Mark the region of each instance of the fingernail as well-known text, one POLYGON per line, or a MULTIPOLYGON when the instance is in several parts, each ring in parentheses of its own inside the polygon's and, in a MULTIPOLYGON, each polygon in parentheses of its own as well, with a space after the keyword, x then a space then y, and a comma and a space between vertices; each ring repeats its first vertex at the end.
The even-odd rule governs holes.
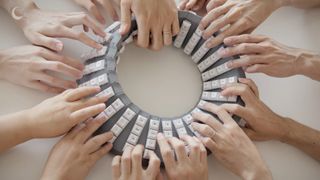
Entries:
POLYGON ((206 47, 209 48, 211 48, 212 44, 213 43, 209 42, 207 44, 206 42, 206 47))
POLYGON ((98 104, 97 106, 100 110, 100 108, 103 109, 107 106, 103 103, 102 104, 98 104))
POLYGON ((62 51, 63 47, 63 43, 60 41, 56 41, 55 44, 55 49, 58 51, 62 51))
POLYGON ((231 62, 230 60, 228 63, 227 61, 227 66, 228 68, 232 68, 233 64, 232 60, 231 62))

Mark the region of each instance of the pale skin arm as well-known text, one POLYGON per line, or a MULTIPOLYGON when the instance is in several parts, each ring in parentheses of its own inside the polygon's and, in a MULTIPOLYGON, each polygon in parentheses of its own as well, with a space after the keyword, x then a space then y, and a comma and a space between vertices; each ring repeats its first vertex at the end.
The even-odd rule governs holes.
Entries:
POLYGON ((239 79, 240 83, 225 88, 222 94, 226 96, 234 95, 238 95, 242 98, 245 103, 245 107, 233 104, 225 104, 221 106, 229 112, 236 115, 244 119, 248 123, 247 127, 243 129, 246 133, 251 139, 260 141, 273 140, 278 140, 291 145, 303 151, 312 157, 319 161, 320 161, 320 131, 313 129, 302 124, 289 118, 284 117, 280 116, 275 113, 264 104, 259 98, 258 88, 257 87, 252 80, 246 79, 239 79))
POLYGON ((55 51, 62 51, 64 46, 63 42, 57 38, 67 38, 79 41, 93 48, 100 49, 102 48, 102 45, 98 43, 83 32, 73 29, 74 26, 82 25, 85 32, 87 32, 90 28, 97 36, 104 37, 106 35, 103 30, 101 25, 93 20, 90 16, 82 12, 64 12, 44 11, 39 8, 32 0, 2 0, 0 2, 0 6, 7 10, 11 16, 14 20, 17 25, 22 29, 27 39, 32 43, 36 45, 43 46, 55 51))
POLYGON ((97 97, 85 98, 100 91, 100 87, 87 87, 85 88, 80 88, 66 91, 59 95, 44 101, 38 105, 30 109, 8 115, 0 116, 0 152, 4 151, 17 145, 35 138, 47 138, 61 136, 67 132, 76 125, 96 115, 104 110, 105 106, 104 102, 107 101, 108 97, 97 97))
POLYGON ((229 62, 228 66, 231 68, 243 67, 247 73, 264 73, 270 76, 279 77, 287 77, 295 75, 304 75, 318 81, 320 80, 320 55, 316 53, 301 49, 289 47, 267 37, 266 36, 250 34, 245 34, 238 36, 234 36, 224 39, 224 43, 229 47, 224 50, 220 52, 222 57, 230 57, 236 55, 240 55, 239 59, 229 62))

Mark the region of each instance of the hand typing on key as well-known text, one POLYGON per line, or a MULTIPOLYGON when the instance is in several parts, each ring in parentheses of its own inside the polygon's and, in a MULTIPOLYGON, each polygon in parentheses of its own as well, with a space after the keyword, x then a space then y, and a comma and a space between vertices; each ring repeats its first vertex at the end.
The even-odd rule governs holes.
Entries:
POLYGON ((272 175, 267 167, 260 154, 254 145, 251 141, 237 124, 227 112, 227 111, 220 107, 216 105, 209 103, 205 103, 201 108, 209 112, 216 114, 223 123, 221 123, 216 119, 212 116, 206 113, 197 113, 193 114, 193 118, 197 121, 203 122, 202 123, 194 122, 192 124, 193 128, 201 134, 205 138, 201 138, 202 143, 211 151, 218 161, 235 174, 239 176, 243 179, 272 179, 272 175))
POLYGON ((51 151, 46 164, 42 175, 41 180, 49 180, 53 179, 60 180, 85 180, 91 170, 98 160, 102 159, 112 148, 112 144, 106 142, 111 140, 112 136, 113 136, 111 132, 107 132, 96 136, 91 135, 107 120, 103 117, 93 119, 89 120, 85 123, 79 124, 74 128, 67 134, 55 145, 51 151))
POLYGON ((104 102, 108 101, 108 97, 87 97, 97 93, 100 91, 100 87, 84 87, 82 88, 68 90, 59 95, 48 99, 36 106, 30 109, 16 113, 0 117, 0 139, 2 143, 0 145, 0 151, 2 151, 23 142, 36 138, 47 138, 60 136, 64 134, 77 124, 81 123, 102 112, 105 108, 104 102))
POLYGON ((168 139, 164 137, 164 135, 160 133, 157 137, 157 139, 163 160, 165 167, 165 172, 169 180, 190 180, 199 179, 204 180, 208 179, 207 153, 205 148, 202 144, 198 139, 194 137, 186 136, 182 137, 182 141, 176 138, 172 138, 168 139), (187 148, 189 152, 186 151, 186 146, 187 148), (187 144, 187 146, 184 145, 187 144))
POLYGON ((231 68, 243 67, 247 73, 262 73, 266 74, 270 76, 279 77, 287 77, 300 74, 304 75, 316 80, 320 80, 320 55, 306 50, 290 47, 286 46, 267 37, 266 36, 249 34, 243 34, 245 35, 234 36, 226 38, 223 42, 229 47, 224 50, 220 53, 222 57, 230 57, 236 55, 241 55, 240 59, 229 62, 228 66, 231 68))
POLYGON ((11 15, 22 30, 29 41, 36 45, 43 46, 55 51, 63 51, 63 42, 56 38, 67 38, 77 40, 93 48, 100 49, 103 47, 101 45, 86 35, 84 32, 73 29, 74 26, 84 26, 84 30, 88 31, 89 28, 92 29, 95 34, 102 37, 105 37, 105 34, 101 26, 86 14, 81 12, 64 13, 44 11, 38 8, 36 4, 31 0, 16 0, 12 1, 6 0, 1 2, 1 4, 11 15))
POLYGON ((160 168, 160 161, 159 159, 154 152, 150 151, 149 155, 149 164, 147 168, 145 170, 142 166, 142 160, 144 148, 142 145, 138 145, 133 148, 133 149, 130 147, 126 148, 123 153, 122 156, 115 156, 112 162, 112 174, 113 180, 155 180, 159 178, 160 168))
POLYGON ((30 88, 39 90, 45 92, 54 93, 58 93, 62 92, 67 89, 74 88, 77 86, 75 80, 81 78, 82 76, 83 65, 78 61, 74 59, 57 53, 42 47, 29 45, 27 46, 23 46, 2 50, 0 50, 0 79, 4 79, 13 83, 25 86, 30 88), (69 77, 72 80, 65 80, 65 79, 55 75, 52 72, 69 77))
POLYGON ((176 35, 179 31, 179 23, 176 5, 174 0, 121 0, 121 23, 120 34, 126 34, 130 30, 131 22, 131 14, 133 13, 137 21, 138 29, 138 35, 137 44, 142 47, 146 48, 150 48, 154 50, 158 50, 162 48, 163 44, 168 45, 172 44, 172 37, 176 35))

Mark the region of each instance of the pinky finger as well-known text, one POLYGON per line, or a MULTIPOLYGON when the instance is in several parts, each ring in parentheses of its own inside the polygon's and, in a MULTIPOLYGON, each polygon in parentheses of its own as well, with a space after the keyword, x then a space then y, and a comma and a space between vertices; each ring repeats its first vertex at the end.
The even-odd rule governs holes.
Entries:
POLYGON ((252 66, 247 67, 245 71, 248 73, 257 73, 259 72, 267 74, 265 72, 265 70, 267 66, 268 65, 262 64, 253 64, 255 65, 250 65, 252 66))
POLYGON ((59 52, 63 50, 63 46, 64 46, 62 42, 61 41, 54 38, 48 37, 43 35, 39 33, 38 33, 34 35, 33 36, 30 40, 33 44, 46 47, 52 50, 57 51, 59 52))
POLYGON ((257 86, 253 80, 251 79, 243 78, 239 78, 239 82, 240 82, 249 86, 256 96, 259 98, 259 91, 257 86))

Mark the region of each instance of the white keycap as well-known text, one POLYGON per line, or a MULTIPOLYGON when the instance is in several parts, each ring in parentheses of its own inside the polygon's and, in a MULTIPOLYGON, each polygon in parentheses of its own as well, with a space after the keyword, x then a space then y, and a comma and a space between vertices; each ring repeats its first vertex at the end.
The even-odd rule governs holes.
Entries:
POLYGON ((195 32, 195 34, 196 34, 201 37, 203 33, 202 29, 201 31, 199 27, 198 26, 195 32))
POLYGON ((202 75, 202 78, 203 82, 204 82, 210 79, 210 75, 208 71, 204 73, 202 73, 201 77, 202 75))
POLYGON ((203 85, 203 89, 206 90, 211 90, 212 88, 212 83, 210 82, 204 82, 203 85))
POLYGON ((212 89, 216 89, 221 87, 219 82, 220 81, 216 80, 211 82, 213 83, 210 85, 212 85, 212 89))
POLYGON ((148 139, 152 139, 156 140, 157 138, 158 131, 157 130, 150 129, 149 128, 147 137, 148 139))
POLYGON ((219 57, 216 52, 215 52, 206 59, 199 64, 198 67, 201 72, 202 72, 207 69, 215 63, 220 59, 220 55, 219 57))
POLYGON ((190 55, 194 49, 195 47, 198 43, 201 38, 201 35, 198 34, 202 34, 202 32, 198 27, 195 32, 190 39, 184 49, 184 52, 188 55, 190 55))
POLYGON ((151 139, 147 139, 146 144, 146 148, 148 149, 152 149, 153 151, 156 147, 156 140, 151 139))
POLYGON ((170 138, 174 136, 173 135, 172 131, 163 131, 163 133, 166 138, 170 138))
POLYGON ((228 84, 232 84, 237 82, 237 77, 235 76, 231 77, 229 77, 228 80, 228 84))
POLYGON ((245 127, 246 123, 247 122, 243 119, 240 119, 240 121, 238 123, 240 127, 245 127))
POLYGON ((206 44, 214 38, 212 37, 211 37, 203 43, 200 48, 196 51, 192 57, 192 60, 196 63, 198 63, 207 53, 207 52, 211 49, 207 48, 206 44))
POLYGON ((139 115, 135 123, 141 127, 144 127, 148 119, 146 117, 139 115))
POLYGON ((105 119, 109 119, 109 117, 103 112, 102 112, 95 118, 100 119, 101 118, 105 119))
POLYGON ((144 151, 143 158, 145 159, 149 159, 150 157, 150 151, 152 150, 145 149, 144 151))
POLYGON ((112 105, 116 111, 118 111, 124 107, 124 106, 123 102, 119 99, 115 100, 112 104, 112 105))
POLYGON ((162 128, 164 131, 168 130, 168 131, 172 130, 172 124, 171 120, 162 120, 162 128))
POLYGON ((229 97, 224 96, 219 93, 218 96, 218 100, 221 101, 227 101, 227 98, 229 97))
POLYGON ((184 122, 188 125, 192 123, 193 122, 193 118, 191 114, 188 114, 186 115, 182 118, 184 122))
POLYGON ((103 91, 105 96, 108 96, 110 98, 114 96, 115 95, 114 91, 112 87, 110 87, 104 90, 103 91))
POLYGON ((123 129, 126 127, 129 122, 126 118, 122 117, 120 117, 116 124, 122 128, 123 129))
POLYGON ((191 26, 191 23, 188 21, 184 20, 181 27, 179 32, 174 42, 174 46, 178 48, 182 48, 181 47, 188 33, 191 26))
POLYGON ((183 127, 181 128, 176 129, 179 137, 181 138, 186 135, 188 135, 186 129, 183 127))
POLYGON ((216 77, 218 75, 219 75, 216 68, 214 68, 209 71, 210 79, 216 77))
POLYGON ((98 77, 98 83, 100 86, 105 84, 108 83, 108 79, 107 74, 103 74, 99 76, 98 77))
POLYGON ((125 149, 129 148, 133 149, 134 147, 135 146, 128 143, 126 143, 123 148, 123 151, 125 151, 125 149))
POLYGON ((113 116, 116 112, 116 111, 112 106, 108 106, 104 111, 104 112, 109 118, 113 116))
POLYGON ((129 120, 133 119, 133 118, 136 114, 134 111, 129 108, 124 112, 123 116, 127 119, 129 120))
POLYGON ((219 96, 219 93, 217 92, 210 92, 210 99, 213 100, 218 100, 219 96))
POLYGON ((207 100, 211 99, 210 98, 210 93, 205 91, 202 93, 202 99, 207 100))
POLYGON ((140 126, 136 124, 135 123, 134 127, 133 127, 131 132, 138 136, 140 136, 142 132, 143 128, 143 127, 140 126))
POLYGON ((176 119, 172 121, 174 122, 173 123, 176 129, 184 127, 184 125, 182 119, 176 119))
POLYGON ((118 138, 115 136, 114 135, 110 141, 107 142, 111 143, 115 143, 113 142, 118 138))
POLYGON ((90 85, 93 86, 98 86, 99 84, 98 83, 98 79, 96 78, 94 78, 90 80, 90 85))
POLYGON ((195 113, 201 113, 202 111, 198 108, 196 106, 196 108, 192 110, 192 114, 195 113))
POLYGON ((227 100, 229 102, 236 102, 237 100, 237 96, 229 96, 227 100))
POLYGON ((227 79, 220 79, 219 84, 220 82, 220 87, 224 87, 227 83, 227 79))
POLYGON ((112 131, 113 135, 117 137, 117 135, 118 137, 121 132, 122 132, 122 128, 116 124, 111 128, 111 133, 112 131))
POLYGON ((202 100, 201 99, 198 105, 198 107, 203 108, 206 103, 206 101, 202 100))
POLYGON ((127 141, 129 143, 133 145, 136 145, 139 139, 139 137, 134 134, 131 133, 128 138, 127 141))
POLYGON ((159 131, 157 130, 159 130, 160 122, 161 121, 157 120, 151 119, 149 124, 149 128, 155 130, 159 131))

